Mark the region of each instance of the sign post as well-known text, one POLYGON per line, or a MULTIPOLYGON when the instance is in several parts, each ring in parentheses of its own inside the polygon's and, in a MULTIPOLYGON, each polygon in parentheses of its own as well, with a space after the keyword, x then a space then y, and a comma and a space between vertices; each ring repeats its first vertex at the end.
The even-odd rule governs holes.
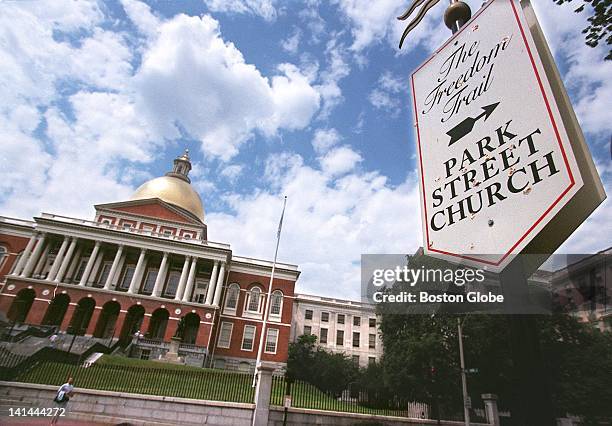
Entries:
MULTIPOLYGON (((510 307, 519 305, 528 294, 527 277, 559 247, 605 198, 605 193, 583 135, 555 64, 529 0, 488 0, 471 19, 463 3, 451 1, 444 20, 455 34, 414 72, 411 79, 419 164, 421 208, 425 254, 498 273, 505 297, 510 307), (519 257, 520 253, 539 256, 519 257)), ((514 401, 510 404, 513 424, 524 426, 555 425, 546 377, 543 371, 537 323, 532 315, 513 315, 508 318, 514 373, 514 401)), ((402 36, 400 47, 406 36, 437 1, 428 0, 402 36)), ((422 1, 416 0, 400 19, 406 19, 422 1)), ((469 424, 469 413, 466 408, 465 420, 469 424)))
MULTIPOLYGON (((520 5, 514 0, 490 0, 449 40, 432 56, 413 72, 411 79, 420 176, 420 191, 425 253, 451 261, 478 267, 494 272, 501 272, 521 253, 541 254, 552 253, 605 198, 604 191, 562 85, 533 14, 529 23, 520 5)), ((527 265, 530 272, 540 264, 527 265)), ((524 1, 522 6, 530 11, 530 4, 524 1)))

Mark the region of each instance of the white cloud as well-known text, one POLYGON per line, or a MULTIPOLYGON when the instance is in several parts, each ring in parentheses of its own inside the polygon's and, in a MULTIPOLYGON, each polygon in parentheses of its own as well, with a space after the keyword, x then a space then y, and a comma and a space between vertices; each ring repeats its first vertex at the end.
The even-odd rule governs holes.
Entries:
POLYGON ((377 109, 381 109, 390 112, 393 116, 397 116, 401 110, 402 103, 404 104, 403 99, 400 95, 404 92, 406 92, 406 86, 401 79, 392 75, 389 71, 385 71, 378 80, 377 87, 372 90, 368 96, 368 99, 373 106, 377 109))
POLYGON ((122 5, 127 15, 136 26, 141 33, 154 38, 161 23, 159 19, 155 16, 148 5, 142 2, 135 0, 121 0, 122 5))
POLYGON ((283 64, 278 67, 279 74, 269 79, 263 76, 255 66, 246 63, 241 53, 232 43, 226 42, 221 38, 217 21, 208 16, 192 17, 178 15, 161 25, 158 37, 144 54, 142 65, 136 76, 139 105, 159 132, 168 138, 176 138, 179 134, 178 124, 191 136, 200 140, 205 153, 227 160, 234 156, 242 144, 250 138, 255 131, 260 131, 269 136, 275 134, 280 129, 300 129, 307 125, 319 107, 320 95, 310 84, 308 79, 295 65, 283 64))
POLYGON ((385 177, 375 172, 364 173, 354 172, 339 178, 333 178, 322 170, 306 166, 301 157, 295 154, 285 153, 268 158, 267 175, 276 182, 271 189, 261 189, 249 195, 234 195, 226 199, 234 213, 209 213, 207 219, 210 239, 216 241, 231 241, 233 250, 238 254, 268 258, 273 254, 276 229, 282 205, 282 196, 287 194, 288 198, 278 259, 298 264, 302 273, 298 283, 298 291, 357 299, 360 294, 360 276, 359 261, 362 253, 411 253, 420 245, 420 220, 416 182, 411 179, 397 187, 388 186, 385 177))
POLYGON ((330 151, 323 156, 319 158, 323 172, 331 176, 336 176, 344 174, 353 170, 357 164, 361 162, 363 159, 360 154, 351 149, 350 147, 345 145, 334 149, 330 151))
POLYGON ((281 41, 280 45, 285 51, 292 54, 296 54, 298 52, 301 35, 301 31, 297 28, 292 34, 292 35, 285 39, 281 41))
POLYGON ((250 14, 259 16, 268 21, 275 20, 277 13, 274 4, 275 0, 203 0, 211 12, 217 12, 243 14, 250 14))
POLYGON ((323 107, 320 114, 320 118, 327 118, 332 109, 341 103, 343 99, 342 92, 339 86, 340 81, 350 74, 350 68, 346 57, 345 46, 338 41, 339 34, 333 34, 327 44, 325 52, 328 64, 324 70, 320 72, 320 84, 316 87, 322 97, 323 103, 323 107))
POLYGON ((328 129, 317 129, 315 132, 312 143, 314 149, 317 153, 321 154, 327 151, 334 145, 338 143, 341 139, 341 137, 337 130, 333 128, 328 129))
POLYGON ((244 167, 244 166, 237 164, 231 164, 233 165, 228 165, 223 167, 220 173, 220 175, 226 178, 231 182, 233 182, 242 174, 244 167))

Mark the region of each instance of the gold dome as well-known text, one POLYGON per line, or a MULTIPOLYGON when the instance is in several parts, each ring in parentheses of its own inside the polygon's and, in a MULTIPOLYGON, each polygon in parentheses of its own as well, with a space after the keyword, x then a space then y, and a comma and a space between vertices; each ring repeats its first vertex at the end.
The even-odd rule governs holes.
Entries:
POLYGON ((179 207, 191 213, 203 222, 204 220, 204 211, 201 199, 198 194, 189 183, 179 178, 168 176, 162 176, 146 182, 138 188, 132 196, 130 200, 138 200, 154 198, 158 198, 168 203, 179 207))
POLYGON ((189 151, 186 149, 184 154, 174 160, 174 166, 172 171, 167 173, 165 176, 156 178, 146 182, 138 188, 132 196, 130 200, 140 200, 145 199, 158 198, 168 203, 179 207, 196 216, 200 221, 204 222, 204 211, 202 202, 200 197, 190 184, 190 180, 188 174, 191 169, 191 165, 189 155, 189 151))

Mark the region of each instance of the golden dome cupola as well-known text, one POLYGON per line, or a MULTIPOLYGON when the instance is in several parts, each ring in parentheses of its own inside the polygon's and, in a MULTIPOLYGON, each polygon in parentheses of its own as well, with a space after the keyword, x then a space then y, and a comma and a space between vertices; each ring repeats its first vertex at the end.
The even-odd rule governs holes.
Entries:
POLYGON ((158 198, 168 203, 178 207, 188 212, 202 222, 204 222, 204 211, 203 204, 199 195, 190 184, 190 180, 188 174, 192 167, 189 156, 189 151, 185 149, 185 153, 174 160, 173 170, 164 176, 152 179, 146 182, 138 188, 132 196, 130 200, 138 200, 158 198))

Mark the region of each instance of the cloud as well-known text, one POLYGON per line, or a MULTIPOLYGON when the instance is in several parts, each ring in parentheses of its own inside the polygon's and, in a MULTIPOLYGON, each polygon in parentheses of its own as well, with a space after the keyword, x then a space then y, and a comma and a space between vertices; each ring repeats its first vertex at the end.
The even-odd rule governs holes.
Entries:
POLYGON ((301 31, 297 28, 292 34, 292 35, 285 39, 281 41, 280 45, 285 51, 292 54, 297 54, 301 37, 301 31))
POLYGON ((377 87, 372 90, 368 96, 368 99, 375 108, 390 112, 392 116, 396 116, 400 113, 402 105, 404 104, 403 100, 400 94, 406 91, 405 85, 400 78, 394 77, 389 71, 385 71, 378 80, 377 87))
POLYGON ((334 145, 338 143, 341 139, 341 137, 337 130, 333 128, 328 129, 317 129, 315 132, 312 143, 314 149, 317 153, 321 154, 327 151, 334 145))
POLYGON ((343 99, 342 92, 339 86, 340 81, 349 75, 351 71, 346 56, 346 48, 339 40, 340 34, 333 34, 328 42, 326 46, 325 53, 327 60, 327 66, 320 74, 320 83, 317 87, 318 92, 320 93, 323 101, 323 107, 320 114, 320 118, 324 119, 328 117, 332 110, 341 103, 343 99))
POLYGON ((209 16, 197 17, 178 15, 163 23, 159 29, 159 35, 144 53, 142 64, 135 77, 139 106, 159 133, 170 139, 179 137, 182 131, 201 141, 203 150, 208 154, 228 160, 238 153, 239 147, 258 131, 270 137, 281 129, 300 129, 307 125, 319 107, 320 95, 295 65, 282 64, 277 68, 278 74, 268 79, 253 65, 246 63, 242 54, 232 43, 226 42, 221 38, 218 22, 209 16))
POLYGON ((323 172, 332 176, 342 175, 353 170, 357 164, 363 160, 362 156, 353 150, 348 146, 345 145, 334 149, 330 151, 323 156, 319 158, 323 172))
POLYGON ((277 14, 274 4, 275 0, 204 0, 204 2, 211 12, 216 12, 240 14, 249 14, 259 16, 267 21, 271 21, 275 19, 277 14))
POLYGON ((298 285, 298 291, 356 299, 360 297, 360 257, 362 253, 411 253, 420 245, 420 227, 419 200, 416 181, 413 177, 396 187, 388 185, 385 177, 377 172, 353 172, 340 177, 331 176, 322 169, 306 166, 301 156, 291 153, 281 153, 268 158, 266 170, 267 179, 275 182, 270 188, 258 190, 248 195, 234 195, 225 198, 233 213, 209 212, 207 220, 210 239, 216 241, 231 241, 233 250, 246 255, 268 258, 273 254, 276 230, 284 195, 288 196, 279 254, 279 260, 298 264, 302 273, 298 285))

